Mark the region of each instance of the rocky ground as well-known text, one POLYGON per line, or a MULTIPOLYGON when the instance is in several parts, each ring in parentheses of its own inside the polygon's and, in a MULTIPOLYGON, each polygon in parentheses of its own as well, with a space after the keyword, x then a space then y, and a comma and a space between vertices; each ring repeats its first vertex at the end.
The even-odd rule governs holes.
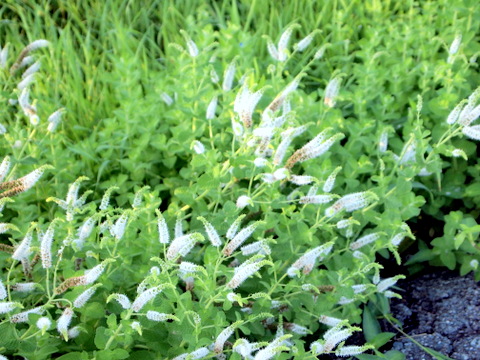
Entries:
MULTIPOLYGON (((472 274, 459 278, 458 273, 441 270, 431 273, 416 278, 407 280, 399 283, 403 300, 394 300, 391 307, 393 316, 402 322, 404 332, 415 339, 419 343, 455 360, 480 360, 480 284, 474 281, 472 274)), ((392 348, 401 352, 406 356, 406 360, 428 360, 436 358, 428 354, 406 337, 401 334, 395 338, 392 348)), ((386 325, 386 331, 396 331, 386 325)))

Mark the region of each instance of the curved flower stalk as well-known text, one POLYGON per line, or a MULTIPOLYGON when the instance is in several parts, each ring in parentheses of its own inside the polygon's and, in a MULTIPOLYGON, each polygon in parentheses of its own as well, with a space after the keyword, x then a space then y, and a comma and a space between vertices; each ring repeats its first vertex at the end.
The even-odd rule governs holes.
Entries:
POLYGON ((366 207, 374 201, 378 201, 378 196, 370 191, 364 191, 366 192, 361 192, 349 194, 344 196, 338 200, 330 207, 325 210, 325 216, 331 217, 337 214, 342 211, 352 212, 366 207))
POLYGON ((83 212, 83 207, 85 203, 87 198, 92 192, 91 190, 85 191, 79 199, 78 194, 81 182, 89 180, 89 177, 81 176, 73 183, 70 186, 65 200, 63 200, 53 197, 47 199, 48 202, 52 201, 59 205, 62 209, 66 210, 66 218, 68 222, 73 221, 74 214, 83 212))
POLYGON ((33 187, 47 169, 53 169, 53 166, 49 165, 43 165, 25 176, 16 180, 0 183, 0 190, 7 190, 0 194, 0 198, 11 197, 18 194, 26 191, 33 187))
POLYGON ((55 289, 55 294, 61 294, 68 290, 69 288, 82 285, 87 285, 91 284, 97 280, 102 274, 104 272, 107 265, 116 261, 113 259, 106 259, 101 263, 89 270, 86 270, 84 275, 70 278, 67 279, 62 283, 55 289))
MULTIPOLYGON (((237 235, 233 235, 230 233, 236 233, 236 231, 227 232, 227 238, 229 238, 229 234, 232 237, 230 241, 223 250, 223 254, 226 256, 229 256, 240 246, 248 239, 259 225, 263 223, 262 221, 258 221, 242 229, 237 235)), ((237 220, 234 224, 239 220, 237 220)))
MULTIPOLYGON (((267 48, 272 58, 277 61, 282 62, 286 61, 288 57, 288 45, 292 34, 294 29, 298 28, 300 26, 297 24, 293 24, 288 26, 286 30, 281 34, 277 47, 268 36, 264 36, 267 40, 267 48)), ((306 47, 307 45, 301 45, 306 47)), ((303 42, 307 42, 307 40, 303 42)))
POLYGON ((168 260, 173 260, 180 256, 185 256, 192 250, 196 243, 204 240, 204 236, 199 233, 193 233, 191 234, 183 235, 174 239, 168 248, 166 256, 168 260))
POLYGON ((327 152, 334 143, 344 138, 344 134, 340 133, 334 135, 326 140, 326 134, 329 129, 326 129, 305 145, 301 148, 296 151, 287 161, 285 168, 290 169, 298 162, 303 162, 307 160, 315 158, 320 156, 327 152))
POLYGON ((245 128, 250 128, 252 125, 252 116, 255 108, 264 93, 264 89, 261 89, 254 93, 250 90, 246 84, 244 84, 238 93, 235 100, 234 105, 234 112, 238 114, 245 128))
POLYGON ((325 244, 317 247, 307 252, 298 259, 287 271, 288 276, 293 277, 297 276, 298 271, 303 269, 303 273, 306 274, 310 273, 313 269, 316 260, 321 261, 330 253, 333 247, 333 242, 329 242, 325 244))

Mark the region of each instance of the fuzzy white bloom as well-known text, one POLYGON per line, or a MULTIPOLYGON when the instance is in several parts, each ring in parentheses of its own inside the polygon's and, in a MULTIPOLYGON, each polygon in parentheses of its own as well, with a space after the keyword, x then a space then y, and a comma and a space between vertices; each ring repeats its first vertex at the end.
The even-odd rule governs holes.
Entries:
POLYGON ((191 234, 183 235, 174 239, 168 248, 166 256, 168 260, 174 260, 177 256, 181 255, 182 256, 186 256, 192 249, 197 241, 203 241, 204 237, 198 233, 193 233, 191 234))
POLYGON ((334 195, 326 194, 322 195, 316 195, 304 196, 299 199, 299 203, 302 204, 323 204, 331 202, 335 197, 334 195))
POLYGON ((366 291, 368 287, 366 284, 359 284, 355 285, 352 285, 352 288, 355 294, 358 294, 366 291))
POLYGON ((78 248, 80 249, 82 248, 85 241, 91 234, 95 226, 95 224, 96 220, 92 217, 88 217, 84 222, 77 232, 77 237, 74 241, 78 248))
POLYGON ((34 74, 31 74, 22 79, 17 85, 18 90, 22 91, 23 90, 31 85, 35 80, 35 76, 36 74, 32 73, 34 74))
POLYGON ((21 306, 19 303, 15 302, 0 302, 0 314, 8 313, 18 307, 22 307, 21 306))
POLYGON ((396 284, 399 279, 403 278, 403 276, 397 276, 389 278, 388 278, 381 281, 377 284, 377 291, 379 292, 383 292, 392 286, 396 284))
POLYGON ((110 232, 113 237, 118 241, 122 238, 125 232, 129 216, 127 212, 124 212, 116 221, 114 225, 110 228, 110 232))
POLYGON ((446 120, 447 124, 451 125, 457 122, 459 118, 459 116, 462 111, 465 104, 465 100, 463 101, 462 101, 451 111, 446 120))
POLYGON ((315 177, 311 176, 304 176, 292 175, 289 180, 291 182, 298 186, 307 185, 313 182, 316 182, 317 180, 315 177))
POLYGON ((191 39, 187 39, 186 43, 188 52, 191 57, 196 57, 199 55, 199 51, 197 46, 193 40, 191 39))
POLYGON ((285 323, 285 329, 286 329, 294 333, 301 335, 306 335, 310 332, 309 331, 306 327, 293 323, 285 323))
POLYGON ((293 139, 293 136, 284 136, 280 144, 278 146, 275 152, 273 163, 275 165, 279 165, 282 163, 288 149, 293 139))
POLYGON ((25 56, 22 60, 18 66, 17 70, 25 67, 31 64, 35 61, 35 57, 33 56, 25 56))
POLYGON ((349 219, 346 219, 338 221, 336 225, 337 229, 343 229, 348 227, 356 223, 355 220, 349 219))
POLYGON ((41 242, 40 251, 41 259, 43 268, 50 268, 52 265, 52 256, 51 249, 53 241, 54 233, 54 223, 52 222, 49 226, 46 232, 43 234, 41 242))
POLYGON ((106 190, 102 198, 101 203, 99 207, 100 210, 105 210, 108 208, 110 201, 111 194, 113 191, 118 189, 118 187, 116 186, 112 186, 106 190))
POLYGON ((325 140, 324 137, 325 131, 324 131, 301 148, 295 151, 293 155, 287 160, 285 167, 289 169, 293 167, 297 162, 303 162, 320 156, 327 152, 333 145, 336 141, 341 140, 345 135, 341 133, 336 134, 328 139, 325 140))
POLYGON ((240 215, 232 224, 227 231, 226 236, 227 239, 231 240, 236 235, 242 221, 245 217, 247 215, 240 215))
POLYGON ((205 147, 200 141, 196 140, 194 140, 192 144, 193 150, 198 154, 203 154, 205 151, 205 147))
POLYGON ((150 311, 147 311, 146 315, 147 319, 154 321, 161 322, 169 320, 177 320, 179 319, 174 316, 169 314, 162 313, 155 311, 150 311))
POLYGON ((74 308, 82 308, 94 294, 98 286, 92 286, 83 292, 74 300, 73 305, 74 308))
POLYGON ((400 159, 399 157, 398 160, 399 164, 405 164, 416 161, 415 156, 416 158, 416 151, 417 147, 415 141, 414 141, 410 143, 407 142, 402 150, 402 154, 403 154, 400 159))
POLYGON ((235 289, 239 286, 248 278, 260 270, 260 268, 267 264, 271 263, 267 261, 261 261, 246 265, 241 267, 241 269, 237 270, 232 278, 226 285, 228 288, 235 289))
POLYGON ((0 300, 4 300, 7 296, 7 292, 5 287, 2 281, 0 279, 0 300))
POLYGON ((161 285, 146 290, 137 296, 131 307, 132 311, 138 312, 151 300, 155 298, 159 293, 163 291, 164 287, 165 286, 161 285))
POLYGON ((170 238, 167 224, 165 219, 163 215, 160 211, 157 212, 158 220, 157 224, 158 226, 159 238, 159 242, 162 244, 168 244, 170 240, 170 238))
POLYGON ((315 34, 311 33, 298 42, 295 46, 295 50, 296 50, 299 52, 303 52, 311 43, 313 41, 314 35, 315 34))
POLYGON ((232 122, 231 120, 232 126, 232 130, 233 132, 236 137, 240 137, 243 135, 244 131, 243 125, 232 117, 232 122))
POLYGON ((351 336, 354 330, 350 329, 345 329, 341 330, 334 327, 328 331, 324 334, 325 343, 324 346, 324 350, 325 352, 332 351, 334 347, 351 336))
POLYGON ((253 113, 255 108, 262 96, 264 91, 265 90, 261 89, 256 92, 252 92, 247 85, 243 85, 236 97, 234 104, 234 110, 239 116, 244 126, 248 128, 252 126, 252 119, 253 113))
POLYGON ((37 320, 36 325, 39 330, 46 331, 50 328, 52 323, 50 319, 47 317, 42 317, 37 320))
POLYGON ((324 104, 331 108, 335 106, 337 97, 339 92, 341 80, 339 77, 335 77, 328 83, 326 88, 325 91, 324 100, 324 104))
POLYGON ((268 165, 268 160, 260 157, 261 158, 256 158, 254 161, 254 165, 259 168, 260 168, 264 167, 268 165))
POLYGON ((391 244, 395 246, 399 246, 404 239, 405 238, 405 234, 403 233, 398 233, 400 234, 396 234, 390 241, 391 244))
POLYGON ((189 262, 183 261, 180 263, 179 270, 180 272, 184 274, 189 274, 198 272, 202 272, 205 274, 206 274, 206 270, 202 266, 189 262))
POLYGON ((335 351, 335 355, 342 357, 352 356, 361 354, 362 353, 369 349, 371 347, 365 346, 343 346, 335 351))
POLYGON ((378 150, 380 153, 384 153, 387 149, 388 145, 388 131, 386 130, 384 130, 380 135, 378 146, 378 150))
POLYGON ((28 322, 28 315, 31 314, 36 314, 41 315, 45 312, 44 308, 40 306, 14 315, 10 318, 10 321, 14 323, 23 323, 28 322))
POLYGON ((218 233, 211 223, 208 222, 205 218, 201 217, 197 217, 197 219, 201 220, 205 228, 208 237, 213 246, 217 247, 221 245, 223 243, 222 242, 218 233))
POLYGON ((20 261, 23 259, 27 258, 30 253, 30 249, 32 238, 32 233, 30 230, 25 236, 21 243, 17 246, 12 256, 12 258, 18 261, 20 261))
MULTIPOLYGON (((22 292, 30 292, 35 290, 37 284, 33 282, 30 282, 26 283, 17 283, 12 285, 11 288, 13 291, 22 292)), ((1 289, 0 292, 1 294, 1 289)), ((1 299, 1 295, 0 297, 1 299)))
POLYGON ((335 183, 336 177, 338 173, 341 169, 341 167, 337 167, 329 176, 325 182, 323 186, 323 191, 326 193, 330 193, 333 188, 335 183))
POLYGON ((280 56, 276 46, 270 38, 267 38, 267 49, 270 55, 274 60, 279 61, 280 61, 280 56))
POLYGON ((41 166, 41 167, 35 170, 23 177, 16 181, 20 181, 23 186, 25 191, 33 187, 43 174, 48 167, 49 166, 41 166))
POLYGON ((458 52, 461 42, 462 38, 462 34, 458 34, 453 41, 449 49, 449 55, 454 55, 458 52))
POLYGON ((0 165, 0 182, 4 182, 3 181, 7 175, 10 169, 11 165, 10 157, 9 156, 5 156, 1 164, 0 165))
POLYGON ((463 127, 462 131, 464 135, 465 135, 469 138, 476 140, 480 140, 480 125, 476 125, 472 126, 467 126, 463 127))
POLYGON ((318 355, 324 353, 324 346, 321 342, 317 341, 313 342, 312 342, 310 346, 311 351, 316 355, 318 355))
POLYGON ((84 285, 88 285, 91 284, 97 280, 101 275, 104 272, 107 262, 105 261, 100 264, 97 265, 93 268, 89 270, 86 270, 84 276, 84 285))
POLYGON ((461 149, 453 149, 451 153, 453 157, 463 157, 461 158, 467 159, 467 156, 465 152, 461 149))
POLYGON ((250 197, 246 196, 247 195, 242 195, 237 199, 236 204, 237 208, 242 209, 246 207, 247 206, 253 206, 253 202, 250 197))
POLYGON ((236 341, 232 349, 235 352, 239 354, 245 359, 250 359, 251 357, 251 352, 255 350, 254 347, 257 343, 251 343, 246 339, 241 338, 236 341))
POLYGON ((31 75, 36 73, 41 67, 41 61, 39 60, 34 63, 28 68, 26 69, 22 75, 22 79, 23 79, 31 75))
POLYGON ((350 249, 353 250, 357 250, 362 247, 375 241, 380 238, 380 234, 378 233, 372 233, 359 238, 354 242, 350 244, 350 249))
POLYGON ((177 238, 180 237, 184 235, 183 230, 183 226, 182 219, 178 216, 176 220, 174 231, 174 235, 176 239, 177 238))
POLYGON ((136 321, 133 321, 130 325, 132 329, 133 329, 140 335, 142 335, 142 330, 140 322, 136 321))
POLYGON ((227 300, 229 300, 231 302, 235 302, 239 296, 233 292, 231 292, 226 295, 227 300))
POLYGON ((251 255, 256 253, 268 255, 271 254, 271 250, 266 241, 265 240, 261 240, 251 244, 241 247, 242 254, 245 256, 251 255))
POLYGON ((292 336, 291 335, 287 335, 283 336, 277 333, 277 336, 279 336, 270 343, 263 349, 257 352, 257 353, 254 358, 254 360, 267 360, 271 359, 284 349, 284 345, 285 343, 290 344, 285 340, 287 339, 292 336))
POLYGON ((212 69, 210 72, 210 76, 212 83, 217 84, 220 80, 218 75, 216 71, 214 70, 216 69, 212 69))
POLYGON ((369 205, 372 199, 377 199, 375 194, 365 191, 367 192, 360 192, 349 194, 344 196, 338 200, 330 207, 325 211, 325 216, 331 217, 343 210, 350 212, 361 209, 369 205))
POLYGON ((6 44, 0 51, 0 68, 5 69, 7 65, 8 55, 8 44, 6 44))
POLYGON ((290 40, 293 30, 298 26, 294 24, 294 25, 289 26, 282 34, 279 40, 278 45, 278 60, 284 62, 282 61, 286 61, 288 53, 287 50, 288 44, 290 40))
POLYGON ((276 180, 273 174, 267 173, 263 174, 262 175, 262 179, 265 183, 270 184, 275 182, 276 180))
POLYGON ((0 135, 2 135, 6 133, 7 133, 7 131, 6 127, 2 124, 0 124, 0 135))
POLYGON ((295 262, 292 265, 287 271, 288 276, 293 277, 297 276, 297 271, 303 270, 304 274, 310 273, 314 265, 316 260, 321 261, 325 258, 325 256, 329 254, 333 247, 333 242, 329 242, 325 244, 317 247, 307 252, 303 255, 295 262))
POLYGON ((107 302, 109 302, 111 298, 112 299, 116 300, 122 307, 123 309, 127 309, 131 308, 131 303, 129 299, 126 295, 116 293, 111 295, 107 298, 107 302))
POLYGON ((469 263, 470 267, 475 270, 478 268, 479 262, 478 260, 474 259, 472 259, 469 263))
POLYGON ((290 174, 289 170, 285 168, 279 168, 281 169, 277 169, 273 174, 274 178, 278 181, 288 178, 290 174))
POLYGON ((57 321, 57 331, 66 339, 64 340, 68 340, 68 328, 71 322, 74 313, 72 309, 68 307, 63 311, 63 312, 59 319, 57 321))
POLYGON ((189 354, 189 359, 194 360, 201 359, 207 356, 210 352, 208 348, 204 347, 202 347, 189 354))
POLYGON ((161 98, 163 102, 169 106, 172 105, 174 101, 171 96, 166 93, 167 92, 162 92, 160 95, 161 98))
POLYGON ((212 100, 210 102, 207 108, 206 115, 206 119, 209 120, 213 119, 215 118, 215 114, 218 102, 218 96, 214 96, 212 100))
POLYGON ((224 91, 228 91, 231 90, 234 78, 236 67, 235 60, 229 64, 224 73, 224 78, 223 82, 222 87, 224 91))
POLYGON ((334 327, 340 324, 343 320, 336 318, 324 315, 321 315, 319 319, 319 322, 328 326, 333 327, 334 327))
POLYGON ((26 52, 31 52, 36 50, 42 48, 46 47, 50 45, 50 42, 44 39, 38 39, 29 44, 24 50, 28 51, 26 52))
POLYGON ((48 131, 52 133, 55 131, 59 124, 61 120, 61 118, 65 110, 64 108, 60 109, 51 114, 48 119, 48 131))
POLYGON ((75 326, 67 331, 67 335, 68 339, 73 339, 79 336, 80 334, 80 328, 79 326, 75 326))
POLYGON ((234 333, 235 328, 235 324, 232 324, 223 330, 217 337, 214 344, 213 351, 218 354, 222 352, 224 347, 225 342, 227 341, 230 336, 234 333))
POLYGON ((322 46, 318 49, 314 55, 314 59, 317 60, 322 58, 324 54, 327 47, 328 46, 324 45, 322 46))
POLYGON ((263 222, 259 221, 258 221, 254 223, 243 229, 231 239, 231 240, 224 249, 222 253, 226 256, 229 256, 250 237, 257 227, 263 222))
POLYGON ((297 76, 291 83, 287 85, 285 89, 278 95, 274 99, 268 106, 267 109, 270 111, 274 112, 278 110, 281 105, 282 105, 289 95, 295 91, 299 85, 302 78, 304 74, 300 74, 302 75, 297 76))

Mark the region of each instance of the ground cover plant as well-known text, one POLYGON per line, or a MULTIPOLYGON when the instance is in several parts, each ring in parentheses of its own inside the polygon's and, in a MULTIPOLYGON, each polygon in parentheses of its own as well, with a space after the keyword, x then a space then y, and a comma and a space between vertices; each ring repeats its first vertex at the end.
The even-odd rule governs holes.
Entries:
POLYGON ((185 1, 152 1, 145 5, 127 1, 43 3, 7 1, 1 8, 0 42, 2 162, 0 166, 0 204, 2 208, 0 256, 0 352, 5 358, 59 359, 316 359, 333 355, 363 359, 403 359, 403 355, 384 346, 396 334, 380 332, 377 317, 390 317, 388 298, 397 297, 396 281, 424 266, 442 265, 478 276, 478 169, 476 140, 480 140, 480 98, 477 56, 480 51, 476 2, 327 2, 293 1, 286 7, 254 1, 217 2, 185 1), (425 218, 437 220, 434 239, 416 236, 425 218), (402 265, 406 248, 411 254, 402 273, 394 274, 382 264, 389 258, 402 265), (364 339, 353 343, 350 338, 359 332, 364 339))

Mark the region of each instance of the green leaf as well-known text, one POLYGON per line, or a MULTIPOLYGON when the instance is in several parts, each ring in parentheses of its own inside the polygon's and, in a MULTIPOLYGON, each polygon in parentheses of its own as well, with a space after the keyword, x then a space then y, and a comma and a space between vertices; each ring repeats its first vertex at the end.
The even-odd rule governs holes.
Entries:
POLYGON ((374 337, 373 339, 368 341, 371 344, 375 346, 375 348, 379 348, 386 344, 386 343, 396 335, 395 333, 387 332, 382 332, 374 337))
POLYGON ((108 334, 107 336, 108 329, 104 327, 98 327, 96 330, 96 332, 94 342, 97 348, 100 349, 104 349, 109 338, 108 334))
POLYGON ((456 265, 456 259, 455 254, 451 251, 445 250, 440 253, 440 259, 445 266, 451 270, 454 270, 456 265))
POLYGON ((363 328, 363 332, 366 340, 370 343, 375 337, 381 333, 381 328, 379 323, 376 318, 373 314, 368 306, 364 306, 363 316, 363 320, 362 324, 363 328))

